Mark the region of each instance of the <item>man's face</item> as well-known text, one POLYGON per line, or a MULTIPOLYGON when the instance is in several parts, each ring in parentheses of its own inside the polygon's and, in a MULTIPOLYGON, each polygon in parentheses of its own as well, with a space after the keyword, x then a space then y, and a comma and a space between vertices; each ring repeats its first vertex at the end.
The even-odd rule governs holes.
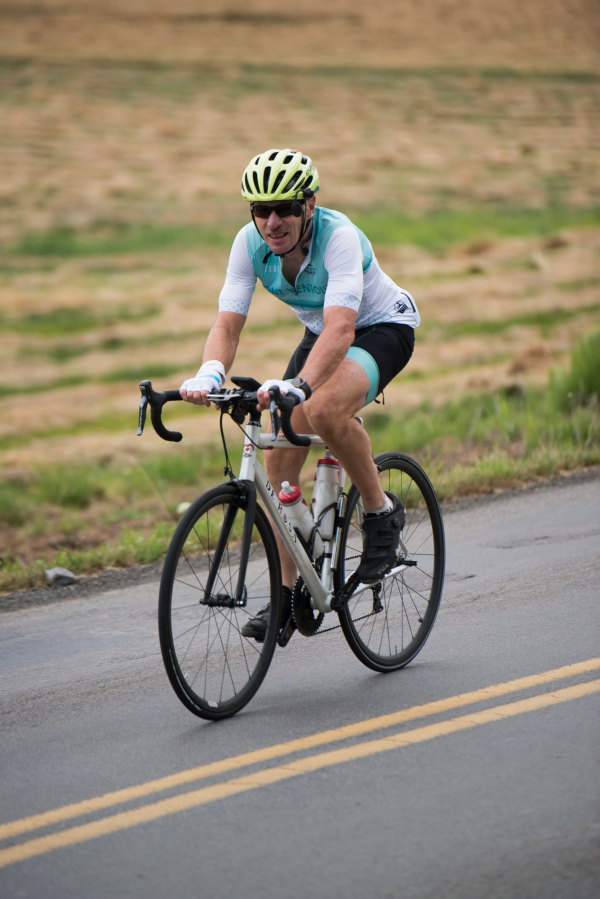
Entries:
MULTIPOLYGON (((277 215, 277 207, 290 207, 290 201, 271 201, 263 203, 256 203, 257 206, 273 207, 267 219, 255 216, 255 221, 263 238, 270 250, 277 254, 283 254, 291 250, 300 238, 303 220, 303 216, 296 217, 291 214, 283 216, 277 215)), ((311 198, 305 202, 306 223, 314 216, 315 198, 311 198)))

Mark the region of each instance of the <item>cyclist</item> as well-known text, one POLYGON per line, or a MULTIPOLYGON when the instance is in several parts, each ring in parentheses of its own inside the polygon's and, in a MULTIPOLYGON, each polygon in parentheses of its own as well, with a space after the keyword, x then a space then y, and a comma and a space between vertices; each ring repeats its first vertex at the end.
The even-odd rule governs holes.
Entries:
MULTIPOLYGON (((375 582, 394 565, 405 514, 399 498, 382 490, 367 434, 354 415, 372 401, 407 364, 414 348, 414 329, 421 321, 413 298, 382 272, 367 238, 344 214, 316 205, 315 195, 319 188, 318 173, 309 157, 291 149, 272 149, 253 157, 243 174, 241 194, 249 203, 252 220, 235 237, 219 304, 219 314, 205 344, 202 365, 196 376, 183 383, 180 396, 188 402, 209 406, 208 392, 224 385, 226 372, 231 368, 258 278, 269 292, 292 308, 306 330, 281 379, 267 379, 258 392, 259 410, 270 406, 269 389, 277 385, 282 394, 292 393, 300 399, 291 416, 295 432, 320 434, 359 490, 364 510, 364 547, 357 574, 363 583, 375 582)), ((272 484, 278 487, 284 479, 297 485, 309 450, 299 447, 265 454, 265 469, 272 484)), ((290 617, 292 590, 297 574, 293 561, 278 539, 282 566, 282 623, 290 617)), ((268 621, 268 607, 245 625, 242 634, 263 641, 268 621)))

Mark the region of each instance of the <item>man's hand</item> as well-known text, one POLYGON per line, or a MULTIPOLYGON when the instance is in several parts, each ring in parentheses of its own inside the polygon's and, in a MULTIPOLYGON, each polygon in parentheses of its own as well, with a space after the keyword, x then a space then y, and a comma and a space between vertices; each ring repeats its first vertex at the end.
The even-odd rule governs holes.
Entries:
POLYGON ((204 363, 201 367, 195 377, 187 380, 183 383, 180 389, 180 393, 183 400, 199 405, 210 406, 210 402, 207 397, 210 392, 223 386, 225 382, 225 370, 223 364, 217 360, 204 363))
POLYGON ((271 398, 268 391, 275 387, 279 388, 280 392, 283 396, 290 394, 298 397, 301 403, 305 402, 306 396, 303 390, 294 386, 288 381, 271 379, 264 382, 257 392, 258 406, 260 411, 270 408, 271 398))

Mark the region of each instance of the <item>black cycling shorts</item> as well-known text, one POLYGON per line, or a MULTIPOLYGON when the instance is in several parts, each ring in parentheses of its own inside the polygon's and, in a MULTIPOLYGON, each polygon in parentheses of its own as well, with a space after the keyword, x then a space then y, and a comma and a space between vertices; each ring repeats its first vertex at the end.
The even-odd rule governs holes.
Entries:
MULTIPOLYGON (((355 332, 355 339, 346 355, 361 365, 369 377, 370 387, 365 404, 369 404, 407 364, 414 350, 414 329, 408 325, 392 323, 384 323, 362 328, 355 332)), ((303 339, 296 349, 282 379, 291 379, 298 376, 318 336, 306 328, 303 339)))

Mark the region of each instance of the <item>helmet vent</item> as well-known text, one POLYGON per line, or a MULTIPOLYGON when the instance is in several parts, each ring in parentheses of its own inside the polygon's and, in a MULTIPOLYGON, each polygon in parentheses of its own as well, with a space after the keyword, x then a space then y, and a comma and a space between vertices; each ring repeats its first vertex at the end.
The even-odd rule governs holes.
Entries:
POLYGON ((265 194, 269 192, 269 181, 271 173, 271 167, 267 166, 264 171, 263 181, 264 191, 265 194))
POLYGON ((284 160, 283 163, 287 165, 288 164, 292 161, 293 157, 292 155, 287 155, 284 160))
POLYGON ((285 194, 292 189, 296 184, 302 173, 296 172, 290 179, 284 189, 285 194))
POLYGON ((303 156, 302 155, 302 160, 301 160, 303 165, 306 165, 308 161, 307 157, 303 156))
POLYGON ((274 151, 269 157, 269 161, 273 161, 276 157, 278 155, 278 151, 274 151))
POLYGON ((247 172, 245 176, 245 181, 246 187, 249 193, 252 195, 253 193, 251 186, 249 182, 247 172))
POLYGON ((253 180, 256 190, 256 192, 260 194, 260 188, 258 180, 258 176, 256 171, 254 171, 253 174, 253 180))
POLYGON ((274 192, 278 189, 282 182, 285 175, 285 171, 281 171, 277 176, 275 181, 273 185, 272 191, 274 192))

